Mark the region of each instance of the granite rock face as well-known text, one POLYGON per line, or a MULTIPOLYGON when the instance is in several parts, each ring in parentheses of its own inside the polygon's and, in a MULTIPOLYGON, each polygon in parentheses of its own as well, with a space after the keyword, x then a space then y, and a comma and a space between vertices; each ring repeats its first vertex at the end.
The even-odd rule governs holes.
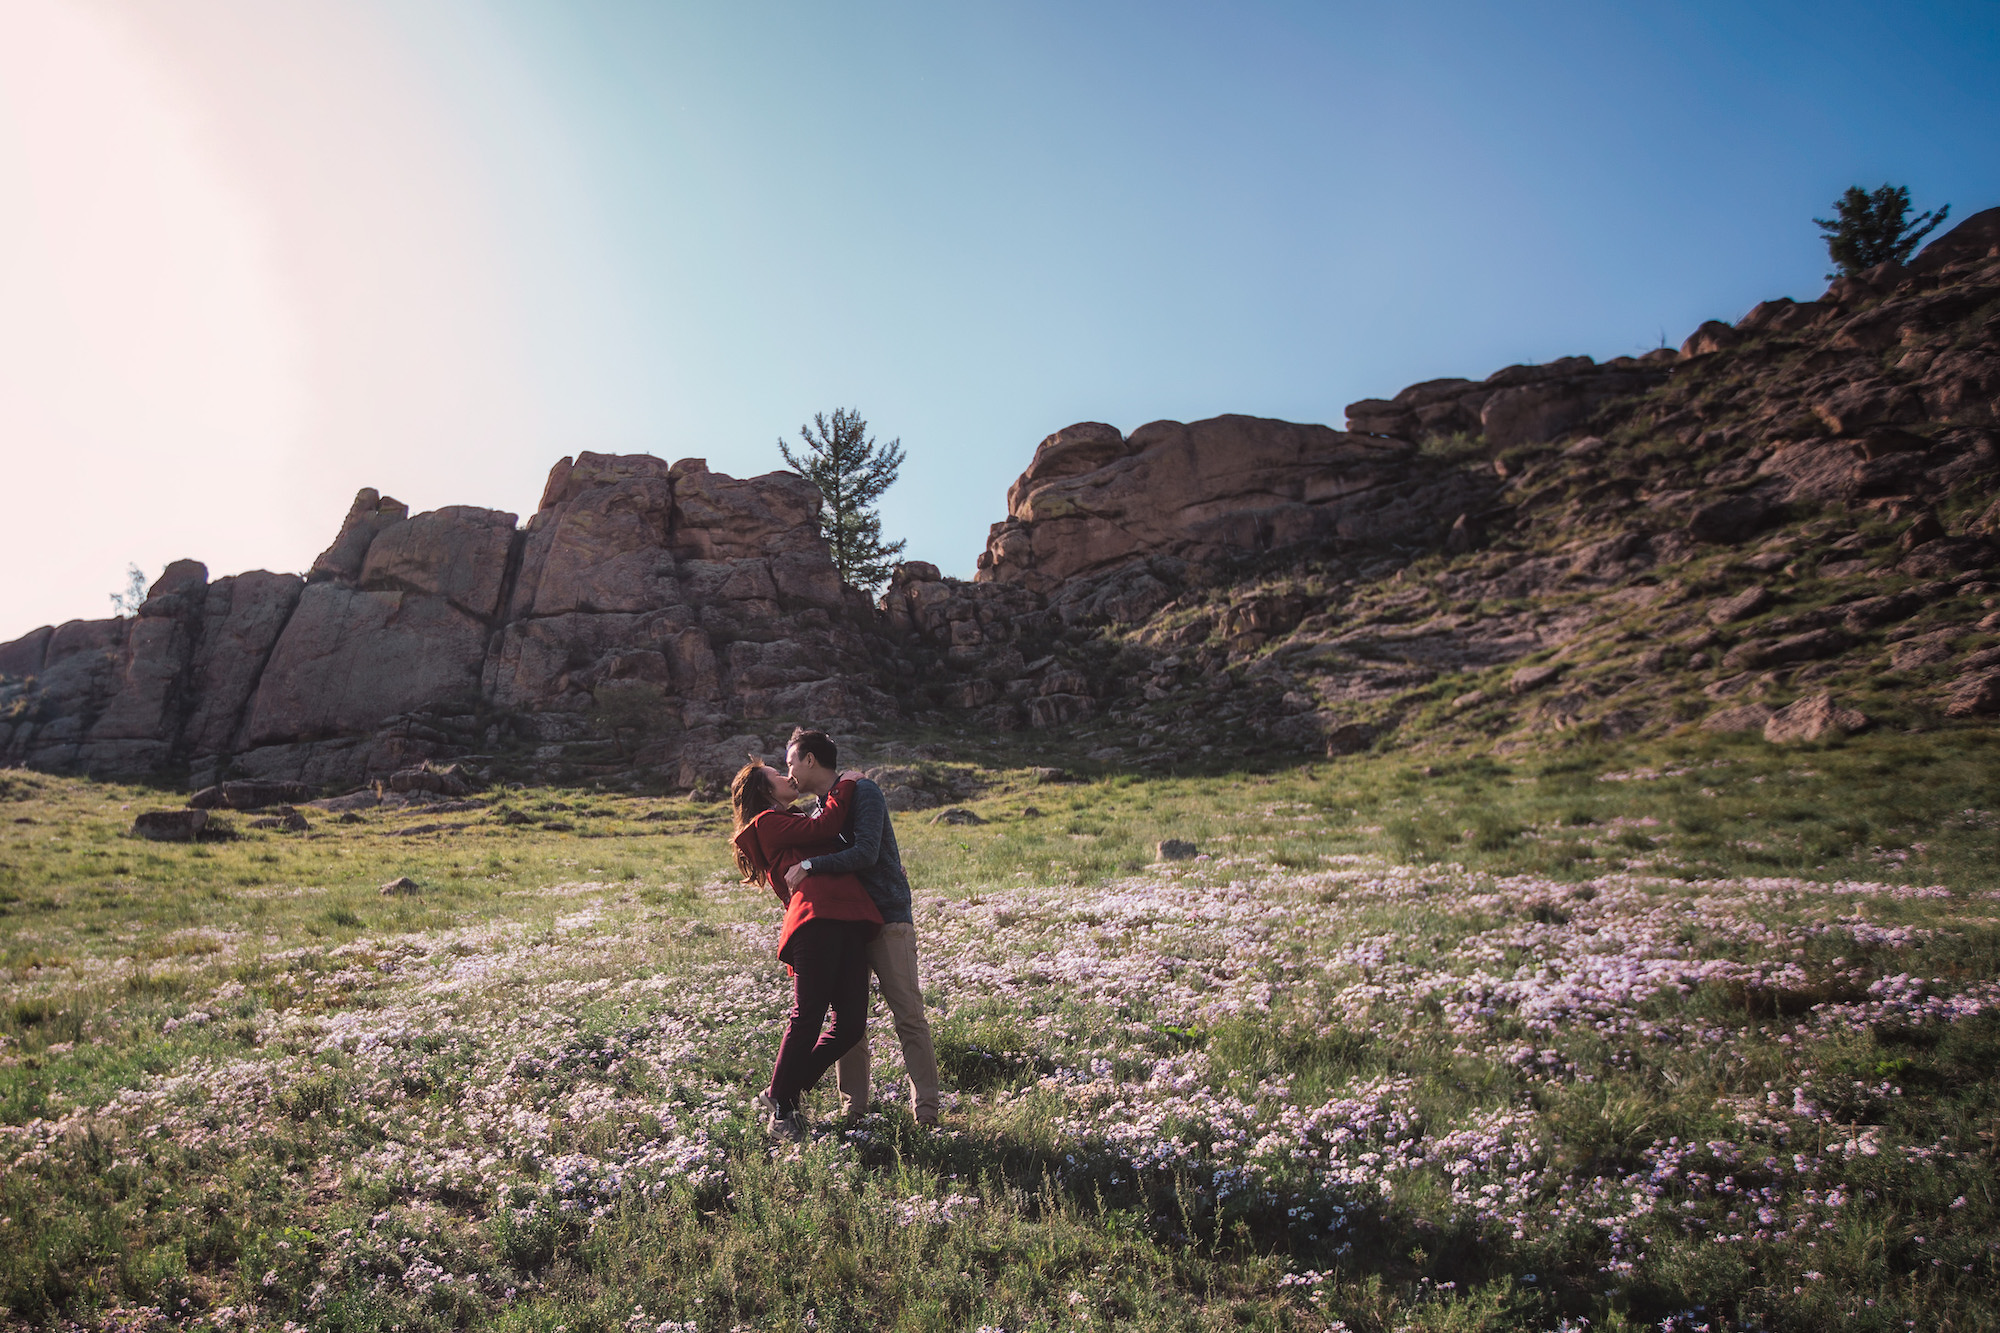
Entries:
POLYGON ((297 575, 253 571, 217 580, 207 588, 201 635, 190 663, 193 706, 181 736, 190 760, 212 764, 242 747, 249 708, 271 654, 298 603, 305 585, 297 575))
POLYGON ((307 575, 309 583, 332 579, 351 581, 359 577, 370 546, 377 535, 407 518, 407 506, 370 488, 363 488, 357 495, 333 542, 313 563, 307 575))
POLYGON ((207 572, 198 562, 180 561, 168 567, 133 617, 101 621, 76 621, 32 634, 0 651, 0 656, 32 668, 0 685, 0 762, 24 763, 44 768, 137 776, 170 768, 190 699, 186 683, 206 604, 207 572))
POLYGON ((624 458, 584 454, 576 466, 563 459, 552 476, 541 508, 530 520, 524 543, 521 571, 511 600, 510 619, 551 616, 571 612, 638 612, 679 602, 675 563, 666 541, 672 520, 673 488, 666 461, 646 456, 624 458))
POLYGON ((273 652, 251 705, 246 740, 253 747, 364 732, 385 717, 437 702, 470 702, 476 697, 487 637, 486 626, 439 596, 315 584, 304 591, 273 652))
POLYGON ((766 749, 781 724, 867 725, 896 715, 896 701, 880 687, 878 614, 862 595, 843 588, 816 529, 818 491, 789 472, 742 480, 711 472, 702 461, 584 453, 553 468, 541 507, 523 528, 512 514, 458 505, 412 516, 401 503, 365 488, 305 579, 259 571, 209 582, 201 565, 183 561, 167 570, 135 617, 44 628, 0 648, 0 761, 121 778, 183 771, 199 787, 230 777, 318 786, 349 784, 483 746, 527 741, 548 752, 551 767, 673 770, 692 784, 720 777, 728 741, 748 735, 766 749))
POLYGON ((1621 357, 1601 366, 1585 356, 1562 358, 1546 364, 1507 367, 1478 382, 1461 379, 1437 379, 1410 386, 1389 400, 1371 399, 1350 404, 1346 410, 1349 431, 1409 441, 1460 434, 1482 436, 1491 448, 1549 442, 1587 420, 1598 407, 1615 398, 1641 392, 1663 381, 1673 352, 1639 358, 1621 357))
MULTIPOLYGON (((975 580, 1016 585, 1048 596, 1071 584, 1162 557, 1199 563, 1311 543, 1378 544, 1440 540, 1453 521, 1490 488, 1465 474, 1419 467, 1415 447, 1403 441, 1263 418, 1227 416, 1189 423, 1162 421, 1137 428, 1128 438, 1101 422, 1073 425, 1047 438, 1009 492, 1008 518, 992 528, 975 580)), ((1149 591, 1141 586, 1138 599, 1111 613, 1132 617, 1149 591)), ((1145 575, 1159 582, 1157 566, 1145 575)))
POLYGON ((498 616, 517 520, 514 514, 466 506, 451 506, 385 527, 368 546, 356 585, 364 590, 398 592, 441 598, 462 613, 488 624, 498 616))

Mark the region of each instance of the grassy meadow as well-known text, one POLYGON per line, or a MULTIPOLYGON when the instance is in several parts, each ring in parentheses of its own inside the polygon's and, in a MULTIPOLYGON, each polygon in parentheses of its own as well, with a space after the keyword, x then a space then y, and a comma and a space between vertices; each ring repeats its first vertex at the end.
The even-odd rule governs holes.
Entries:
POLYGON ((478 811, 308 813, 313 825, 185 846, 130 838, 132 814, 173 803, 158 791, 0 772, 0 1316, 18 1327, 423 1330, 1180 1329, 2000 1329, 2000 734, 1970 727, 1779 751, 1753 738, 1703 737, 1500 758, 1376 756, 1238 774, 1112 773, 1038 784, 1026 755, 961 748, 970 824, 898 815, 947 1097, 940 1131, 910 1121, 889 1025, 874 1024, 878 1104, 851 1126, 819 1088, 806 1145, 772 1143, 746 1104, 767 1077, 786 999, 770 893, 733 882, 725 804, 579 790, 493 790, 478 811), (1163 838, 1195 842, 1196 860, 1155 863, 1163 838))

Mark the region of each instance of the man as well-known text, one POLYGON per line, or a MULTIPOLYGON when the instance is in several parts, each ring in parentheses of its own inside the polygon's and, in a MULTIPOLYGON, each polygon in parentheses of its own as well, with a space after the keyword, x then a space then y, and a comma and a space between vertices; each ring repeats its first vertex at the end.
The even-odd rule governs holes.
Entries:
MULTIPOLYGON (((810 857, 786 872, 787 885, 794 888, 808 873, 855 874, 866 888, 885 921, 882 931, 869 945, 869 963, 894 1021, 911 1087, 913 1113, 919 1125, 936 1126, 939 1114, 939 1082, 933 1044, 920 990, 910 887, 902 866, 884 795, 873 781, 862 777, 856 785, 852 811, 845 833, 849 845, 837 853, 810 857)), ((822 731, 798 728, 789 740, 786 756, 790 778, 803 791, 821 799, 839 778, 836 746, 822 731)), ((846 1115, 863 1115, 869 1106, 871 1063, 868 1040, 863 1039, 838 1061, 837 1084, 846 1115)))

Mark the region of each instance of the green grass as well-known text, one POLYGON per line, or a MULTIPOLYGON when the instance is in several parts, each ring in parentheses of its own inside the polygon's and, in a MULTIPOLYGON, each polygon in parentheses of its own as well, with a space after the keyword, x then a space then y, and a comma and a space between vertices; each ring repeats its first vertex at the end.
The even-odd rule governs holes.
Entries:
MULTIPOLYGON (((938 1135, 886 1105, 852 1137, 774 1151, 742 1104, 767 1071, 783 1003, 768 893, 735 885, 723 805, 582 791, 507 791, 483 812, 312 817, 313 829, 190 845, 136 842, 124 830, 156 792, 10 773, 0 801, 0 1299, 14 1324, 382 1329, 905 1328, 1466 1329, 1651 1326, 1700 1305, 1718 1328, 1993 1328, 2000 1015, 1814 1027, 1816 1006, 1864 1004, 1896 975, 1969 996, 1999 981, 2000 744, 1971 727, 1781 751, 1754 739, 1699 737, 1526 756, 1378 756, 1253 772, 1100 772, 1072 757, 1080 782, 1036 784, 1025 751, 991 750, 974 826, 896 817, 920 915, 938 1051, 954 1102, 938 1135), (1712 973, 1637 1000, 1630 1022, 1543 1026, 1492 988, 1581 965, 1595 945, 1633 958, 1705 960, 1712 973), (1427 1159, 1355 1184, 1253 1149, 1347 1126, 1392 1158, 1400 1134, 1470 1156, 1461 1176, 1427 1159), (1615 1232, 1593 1224, 1667 1155, 1680 1162, 1658 1209, 1615 1232), (1822 1230, 1716 1245, 1712 1235, 1759 1229, 1746 1188, 1822 1230), (1536 1218, 1519 1233, 1469 1208, 1482 1181, 1536 1218), (1277 1108, 1345 1108, 1318 1130, 1280 1129, 1277 1108), (1156 842, 1193 840, 1209 860, 1155 867, 1156 842), (1951 897, 1841 890, 1842 880, 1950 889, 1951 897), (1260 1161, 1256 1188, 1233 1189, 1223 1163, 1260 1161), (1376 1096, 1410 1127, 1366 1128, 1376 1096), (1769 1097, 1784 1134, 1743 1121, 1769 1097), (419 892, 384 898, 377 886, 403 874, 419 892), (401 837, 399 827, 447 820, 453 831, 401 837), (1561 1210, 1599 1186, 1607 1191, 1567 1223, 1561 1210)), ((894 1091, 893 1044, 877 1026, 878 1078, 894 1091)))

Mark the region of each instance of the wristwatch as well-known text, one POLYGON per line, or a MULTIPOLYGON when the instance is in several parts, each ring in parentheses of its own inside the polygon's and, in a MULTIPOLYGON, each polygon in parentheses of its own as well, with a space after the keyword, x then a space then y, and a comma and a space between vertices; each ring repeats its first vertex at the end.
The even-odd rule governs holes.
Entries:
POLYGON ((809 875, 812 870, 812 859, 806 858, 799 863, 800 869, 809 875))

